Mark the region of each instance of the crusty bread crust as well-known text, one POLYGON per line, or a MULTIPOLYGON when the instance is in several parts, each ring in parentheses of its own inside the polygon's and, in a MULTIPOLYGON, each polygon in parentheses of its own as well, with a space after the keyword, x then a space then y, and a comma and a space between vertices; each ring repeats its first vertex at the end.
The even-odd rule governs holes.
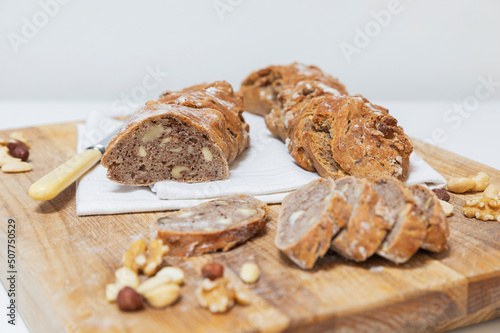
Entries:
MULTIPOLYGON (((243 107, 241 96, 235 93, 227 82, 219 81, 211 84, 197 85, 178 92, 165 92, 158 101, 151 101, 143 108, 135 113, 115 135, 108 146, 101 162, 104 167, 108 168, 107 174, 108 178, 116 182, 128 185, 147 185, 164 180, 172 180, 190 182, 198 182, 224 179, 228 177, 229 171, 228 165, 249 145, 249 128, 242 117, 243 107), (212 175, 204 175, 200 170, 196 170, 196 162, 201 159, 191 158, 189 176, 185 178, 172 178, 171 171, 175 164, 164 166, 162 161, 170 162, 174 159, 173 154, 156 143, 163 136, 154 141, 143 144, 140 139, 145 133, 145 129, 161 123, 174 123, 177 128, 171 133, 174 135, 181 130, 189 130, 198 136, 197 145, 209 147, 214 158, 211 168, 216 170, 212 175), (131 147, 135 149, 140 145, 149 156, 142 156, 142 160, 146 170, 127 170, 127 162, 131 165, 133 159, 140 159, 136 151, 130 151, 131 147), (138 176, 136 178, 128 176, 124 170, 138 176), (152 163, 151 158, 162 159, 152 163), (151 176, 156 172, 158 176, 151 176)), ((181 143, 183 152, 193 138, 185 135, 181 143)))
POLYGON ((241 89, 246 109, 250 112, 264 116, 269 130, 287 144, 290 153, 300 166, 309 171, 318 171, 322 177, 338 178, 348 174, 373 180, 383 176, 393 176, 402 180, 407 177, 409 170, 409 157, 413 149, 411 142, 397 123, 396 119, 389 115, 387 109, 371 104, 361 96, 348 96, 344 86, 340 82, 313 66, 306 66, 295 63, 288 66, 271 66, 251 74, 242 82, 241 89), (321 134, 322 138, 311 133, 321 134))
MULTIPOLYGON (((213 252, 220 250, 227 251, 237 245, 245 242, 263 230, 267 222, 266 219, 268 211, 267 205, 251 196, 240 194, 236 194, 227 197, 223 197, 194 207, 170 213, 159 219, 152 225, 152 237, 161 239, 170 248, 169 255, 174 256, 195 256, 213 252), (228 205, 223 206, 221 212, 230 214, 238 208, 243 208, 255 209, 258 213, 246 219, 234 224, 230 224, 223 229, 219 228, 215 230, 204 230, 196 228, 196 220, 190 221, 192 229, 188 230, 177 230, 168 226, 168 224, 163 224, 160 220, 171 217, 173 219, 186 213, 193 212, 197 214, 213 210, 222 201, 226 201, 228 205)), ((217 221, 212 221, 209 223, 215 225, 217 221)))
POLYGON ((233 91, 232 86, 228 83, 224 81, 217 81, 211 84, 203 84, 191 86, 180 91, 165 91, 155 103, 162 104, 173 104, 186 106, 197 109, 205 109, 205 108, 218 110, 223 115, 228 134, 225 139, 230 141, 229 146, 237 147, 227 157, 229 163, 245 149, 249 146, 249 126, 245 122, 242 116, 244 109, 242 98, 240 94, 233 91))

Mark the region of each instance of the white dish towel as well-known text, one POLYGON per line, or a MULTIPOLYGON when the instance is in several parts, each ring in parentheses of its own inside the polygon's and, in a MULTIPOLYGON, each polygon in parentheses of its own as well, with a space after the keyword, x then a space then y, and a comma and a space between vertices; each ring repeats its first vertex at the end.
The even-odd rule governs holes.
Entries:
MULTIPOLYGON (((213 198, 238 193, 250 194, 267 203, 280 203, 285 195, 319 177, 317 173, 305 171, 294 162, 284 144, 272 136, 266 127, 263 118, 246 112, 244 118, 250 126, 251 146, 230 164, 230 174, 228 179, 214 182, 190 184, 169 181, 157 183, 151 186, 126 186, 114 183, 106 178, 106 169, 99 164, 78 181, 76 194, 77 216, 170 210, 190 207, 213 198)), ((123 124, 102 113, 92 112, 85 124, 78 125, 78 151, 80 152, 103 137, 119 128, 123 124)), ((406 182, 407 185, 418 184, 425 184, 432 188, 445 186, 446 180, 415 153, 410 157, 410 174, 406 182)))

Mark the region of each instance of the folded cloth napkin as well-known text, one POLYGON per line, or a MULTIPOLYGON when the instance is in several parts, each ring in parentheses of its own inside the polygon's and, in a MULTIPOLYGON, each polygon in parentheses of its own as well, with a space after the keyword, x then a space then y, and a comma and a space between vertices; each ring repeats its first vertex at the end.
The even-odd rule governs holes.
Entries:
MULTIPOLYGON (((295 163, 284 144, 270 134, 262 117, 245 113, 245 120, 250 126, 250 135, 251 145, 235 160, 230 165, 230 174, 227 180, 191 184, 169 181, 159 182, 151 186, 126 186, 115 183, 106 178, 106 169, 99 164, 78 181, 76 199, 78 215, 93 215, 170 210, 190 207, 214 198, 239 193, 250 194, 267 203, 279 203, 287 194, 319 177, 317 173, 304 170, 295 163)), ((116 130, 123 124, 102 113, 92 112, 84 125, 78 125, 78 148, 79 152, 116 130)), ((418 184, 425 184, 432 188, 445 186, 446 180, 415 153, 410 157, 410 174, 406 182, 407 185, 418 184)))

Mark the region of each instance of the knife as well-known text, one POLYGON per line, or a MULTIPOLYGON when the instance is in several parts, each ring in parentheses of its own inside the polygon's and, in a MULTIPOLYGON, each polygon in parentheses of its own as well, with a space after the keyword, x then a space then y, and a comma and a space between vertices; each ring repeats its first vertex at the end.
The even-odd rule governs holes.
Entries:
POLYGON ((40 201, 46 201, 54 198, 99 162, 103 155, 107 146, 115 134, 114 130, 112 133, 104 138, 96 144, 89 147, 85 150, 64 163, 31 185, 29 189, 29 194, 31 198, 40 201))

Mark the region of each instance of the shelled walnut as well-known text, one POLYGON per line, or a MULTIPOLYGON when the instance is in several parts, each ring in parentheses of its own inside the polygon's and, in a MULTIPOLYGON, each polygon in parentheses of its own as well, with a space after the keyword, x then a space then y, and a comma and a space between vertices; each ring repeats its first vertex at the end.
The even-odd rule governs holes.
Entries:
POLYGON ((159 267, 163 260, 163 257, 167 254, 169 250, 168 246, 163 244, 162 240, 158 239, 155 239, 150 242, 148 250, 146 254, 146 261, 142 270, 145 275, 150 276, 154 275, 158 270, 159 267))
POLYGON ((137 241, 133 242, 130 246, 129 250, 126 251, 123 256, 122 263, 123 267, 126 267, 137 273, 138 273, 144 264, 141 260, 137 260, 138 257, 143 254, 147 251, 147 242, 143 239, 138 239, 137 241))
POLYGON ((474 217, 474 218, 485 221, 492 221, 496 220, 500 222, 500 200, 492 198, 484 197, 481 198, 470 200, 465 203, 463 210, 464 215, 470 218, 474 217))
POLYGON ((204 278, 196 290, 196 296, 201 307, 209 309, 213 313, 225 313, 234 305, 235 297, 235 292, 229 285, 229 280, 223 277, 212 280, 204 278))
POLYGON ((251 293, 241 287, 239 289, 232 286, 227 278, 223 276, 224 272, 224 268, 221 264, 214 262, 204 265, 201 270, 203 279, 200 283, 195 292, 196 296, 201 307, 206 308, 213 313, 224 313, 231 309, 235 303, 235 302, 241 305, 248 305, 251 301, 251 293))
POLYGON ((156 239, 152 240, 148 246, 143 239, 139 239, 131 244, 130 248, 126 252, 123 257, 122 264, 123 266, 128 268, 137 273, 141 271, 148 276, 154 275, 157 271, 163 260, 163 257, 167 254, 169 250, 168 246, 163 244, 162 240, 156 239))

